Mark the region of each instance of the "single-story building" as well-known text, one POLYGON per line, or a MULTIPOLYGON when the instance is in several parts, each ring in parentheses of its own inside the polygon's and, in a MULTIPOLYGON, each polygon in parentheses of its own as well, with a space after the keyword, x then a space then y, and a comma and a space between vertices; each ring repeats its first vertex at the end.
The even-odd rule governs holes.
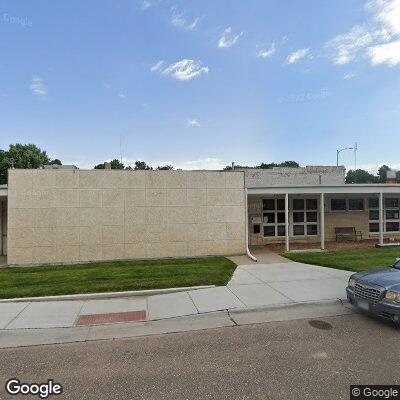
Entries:
POLYGON ((320 167, 257 169, 226 171, 158 171, 84 170, 55 167, 51 169, 26 170, 20 169, 9 170, 8 187, 0 187, 1 233, 0 254, 7 255, 7 264, 31 264, 64 263, 122 259, 136 259, 214 255, 250 254, 249 247, 279 242, 285 243, 288 251, 292 242, 301 243, 319 242, 323 250, 326 241, 335 240, 338 228, 352 228, 364 238, 378 238, 381 244, 389 240, 395 242, 400 239, 400 186, 396 183, 355 185, 345 183, 345 167, 320 167))

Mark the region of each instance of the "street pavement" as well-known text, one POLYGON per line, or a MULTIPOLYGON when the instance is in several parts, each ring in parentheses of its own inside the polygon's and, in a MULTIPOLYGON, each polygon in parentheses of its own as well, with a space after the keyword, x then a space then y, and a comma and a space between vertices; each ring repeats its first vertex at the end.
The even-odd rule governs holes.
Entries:
POLYGON ((44 382, 51 378, 64 387, 63 395, 49 398, 78 400, 87 399, 144 399, 148 400, 173 399, 234 399, 288 399, 337 400, 349 398, 349 385, 354 384, 399 384, 398 365, 400 350, 398 345, 399 331, 392 325, 363 315, 353 314, 336 317, 308 318, 288 321, 229 327, 130 339, 65 344, 0 350, 0 399, 5 400, 32 398, 24 396, 11 396, 5 393, 4 385, 8 379, 15 377, 24 382, 44 382))
MULTIPOLYGON (((226 287, 218 287, 141 297, 93 300, 76 300, 28 302, 10 302, 0 303, 0 347, 7 347, 77 341, 91 340, 93 332, 97 332, 94 338, 101 339, 101 332, 114 332, 119 338, 118 331, 131 332, 131 336, 137 336, 138 332, 144 334, 159 333, 157 321, 173 319, 176 326, 183 320, 178 318, 200 316, 225 311, 227 315, 235 311, 249 311, 260 308, 280 307, 306 303, 331 302, 346 298, 345 289, 350 272, 292 262, 280 263, 241 265, 236 270, 231 280, 226 287), (114 323, 115 327, 102 326, 106 323, 114 323)), ((222 318, 220 327, 226 325, 222 318)), ((103 338, 110 338, 108 333, 103 338)), ((215 327, 215 321, 210 324, 215 327)))

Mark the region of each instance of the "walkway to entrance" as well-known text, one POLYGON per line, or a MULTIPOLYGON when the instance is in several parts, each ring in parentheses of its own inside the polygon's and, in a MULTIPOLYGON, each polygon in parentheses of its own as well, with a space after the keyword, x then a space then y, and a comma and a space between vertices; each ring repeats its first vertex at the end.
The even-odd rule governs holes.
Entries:
POLYGON ((250 247, 250 252, 257 258, 257 262, 252 261, 247 255, 244 255, 227 257, 239 266, 243 265, 258 264, 286 263, 292 262, 291 261, 279 255, 276 250, 271 250, 266 246, 258 246, 256 247, 250 247))

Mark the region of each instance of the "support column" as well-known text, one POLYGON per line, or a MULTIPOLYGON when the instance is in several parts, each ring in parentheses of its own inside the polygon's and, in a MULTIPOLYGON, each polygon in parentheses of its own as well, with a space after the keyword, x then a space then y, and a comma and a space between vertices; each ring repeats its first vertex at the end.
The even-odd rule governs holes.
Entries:
POLYGON ((324 193, 321 193, 320 198, 320 232, 321 246, 321 250, 325 250, 325 222, 324 199, 324 193))
POLYGON ((286 247, 286 252, 289 252, 290 248, 289 237, 289 195, 287 192, 285 195, 285 234, 286 244, 285 249, 286 247))
POLYGON ((384 201, 383 197, 383 193, 379 193, 379 244, 382 246, 384 242, 384 234, 383 236, 384 228, 384 205, 383 201, 384 201))

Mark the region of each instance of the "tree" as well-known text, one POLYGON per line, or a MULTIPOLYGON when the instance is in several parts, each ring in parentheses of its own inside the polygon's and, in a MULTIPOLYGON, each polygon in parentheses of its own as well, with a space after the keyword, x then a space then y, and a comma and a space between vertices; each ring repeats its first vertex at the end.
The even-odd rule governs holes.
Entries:
POLYGON ((7 170, 10 168, 16 168, 35 169, 49 164, 51 160, 45 151, 42 150, 34 144, 18 144, 10 145, 8 151, 0 150, 0 184, 7 183, 7 176, 8 178, 7 170))
POLYGON ((135 164, 134 170, 152 170, 153 168, 149 166, 146 162, 142 161, 136 161, 135 164))
MULTIPOLYGON (((115 159, 110 162, 111 165, 111 169, 117 169, 121 170, 124 169, 124 164, 123 164, 117 159, 115 159)), ((105 169, 105 163, 102 163, 95 166, 94 169, 105 169)))
MULTIPOLYGON (((271 169, 275 167, 285 167, 296 168, 300 167, 300 164, 294 161, 283 161, 285 162, 277 163, 262 163, 254 167, 246 166, 235 165, 235 170, 236 168, 241 169, 248 169, 252 168, 265 169, 271 169)), ((226 170, 232 170, 232 166, 227 166, 223 169, 226 170)))
POLYGON ((345 180, 346 184, 353 183, 359 183, 357 184, 366 183, 377 183, 378 179, 379 178, 362 169, 358 169, 356 170, 349 170, 347 173, 345 180))
POLYGON ((277 165, 280 167, 298 168, 300 167, 300 164, 294 161, 285 161, 277 165))
POLYGON ((164 166, 159 166, 155 169, 160 170, 173 170, 173 166, 171 165, 166 165, 164 166))
POLYGON ((391 170, 389 169, 391 168, 386 165, 383 165, 379 168, 378 173, 378 177, 379 183, 386 183, 387 177, 387 171, 391 170))
MULTIPOLYGON (((235 170, 236 168, 239 169, 247 169, 254 168, 249 166, 235 165, 235 170)), ((232 166, 230 165, 227 166, 222 169, 226 171, 232 170, 232 166)))
POLYGON ((49 164, 54 165, 62 165, 62 162, 58 159, 54 159, 52 160, 51 160, 49 164))

